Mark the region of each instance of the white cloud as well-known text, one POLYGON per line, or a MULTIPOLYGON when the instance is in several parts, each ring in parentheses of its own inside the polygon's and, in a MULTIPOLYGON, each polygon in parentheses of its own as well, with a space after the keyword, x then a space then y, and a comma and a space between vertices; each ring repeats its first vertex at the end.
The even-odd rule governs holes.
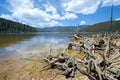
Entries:
POLYGON ((10 20, 15 20, 9 15, 5 14, 1 14, 0 17, 3 18, 10 20))
POLYGON ((42 27, 49 27, 58 26, 62 26, 64 25, 58 22, 53 20, 51 22, 43 23, 45 22, 41 22, 38 24, 42 27))
POLYGON ((72 19, 72 20, 78 17, 77 16, 77 15, 73 13, 68 12, 64 12, 66 13, 62 15, 58 14, 58 13, 55 7, 49 4, 42 4, 42 5, 44 9, 45 10, 40 9, 37 7, 35 7, 34 2, 35 4, 34 0, 7 0, 7 1, 9 4, 9 11, 13 14, 9 15, 3 14, 0 16, 7 19, 16 20, 19 22, 24 23, 31 25, 34 25, 39 27, 52 26, 56 26, 63 25, 63 24, 58 22, 58 20, 72 19))
POLYGON ((57 14, 57 12, 56 8, 52 7, 54 6, 44 5, 46 9, 45 11, 48 12, 52 12, 52 14, 57 14))
MULTIPOLYGON (((0 17, 6 18, 7 19, 19 21, 19 22, 24 23, 31 25, 34 25, 39 27, 40 25, 40 27, 51 26, 64 25, 58 21, 63 20, 73 20, 77 18, 78 18, 77 14, 85 14, 83 15, 91 14, 95 13, 99 6, 100 7, 110 6, 111 2, 111 0, 67 0, 61 1, 62 3, 57 5, 61 6, 60 5, 62 4, 62 7, 59 7, 62 8, 63 9, 60 9, 63 13, 64 14, 60 14, 58 10, 56 9, 59 9, 60 8, 56 8, 53 5, 48 3, 44 0, 41 0, 45 2, 43 3, 41 2, 39 9, 38 6, 34 5, 37 3, 33 2, 36 0, 7 0, 7 1, 9 4, 8 8, 11 13, 10 15, 6 14, 4 14, 0 15, 0 17)), ((120 0, 113 0, 114 5, 120 5, 120 0)), ((86 24, 86 22, 85 21, 81 21, 80 25, 86 24)))
MULTIPOLYGON (((86 15, 87 14, 91 14, 95 13, 98 8, 98 7, 102 7, 111 6, 112 2, 112 0, 66 0, 68 1, 63 1, 62 5, 63 5, 64 10, 67 11, 79 14, 79 13, 82 14, 86 15)), ((116 6, 120 5, 120 0, 113 0, 113 5, 116 6)))
POLYGON ((63 6, 67 12, 68 11, 75 13, 87 14, 91 14, 95 13, 97 9, 100 4, 101 0, 71 0, 68 2, 63 3, 63 6))
POLYGON ((48 22, 52 21, 51 20, 50 17, 52 16, 48 14, 44 11, 34 7, 34 6, 31 0, 9 0, 8 2, 10 3, 11 7, 10 11, 12 12, 12 17, 16 19, 20 19, 18 20, 26 23, 30 23, 32 25, 36 24, 34 25, 39 26, 38 23, 41 22, 45 22, 43 23, 48 22))
MULTIPOLYGON (((102 7, 109 6, 111 6, 112 4, 112 0, 102 0, 102 7)), ((115 6, 116 6, 120 5, 120 0, 113 0, 113 5, 115 6)))
POLYGON ((76 18, 78 18, 76 14, 68 12, 64 13, 64 16, 60 18, 63 20, 68 19, 72 19, 72 20, 76 18))
POLYGON ((51 16, 48 18, 55 20, 59 20, 61 17, 58 13, 56 9, 56 8, 51 5, 44 5, 45 7, 45 12, 51 16))
POLYGON ((115 20, 120 20, 120 18, 116 18, 115 20))
POLYGON ((86 21, 82 20, 80 23, 80 25, 85 25, 86 23, 86 21))

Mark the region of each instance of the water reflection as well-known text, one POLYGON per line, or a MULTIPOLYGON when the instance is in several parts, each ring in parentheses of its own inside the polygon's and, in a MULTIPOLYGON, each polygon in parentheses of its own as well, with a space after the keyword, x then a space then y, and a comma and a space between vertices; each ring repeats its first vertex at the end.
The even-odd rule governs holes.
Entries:
POLYGON ((7 47, 11 45, 17 44, 17 43, 21 41, 26 41, 24 40, 29 39, 35 36, 37 34, 30 34, 32 35, 28 34, 0 34, 0 48, 7 47))
POLYGON ((0 38, 0 56, 7 55, 13 53, 21 54, 18 56, 22 56, 30 54, 30 55, 32 54, 36 54, 41 52, 41 51, 46 49, 46 51, 48 47, 51 48, 49 47, 59 45, 63 45, 67 44, 67 43, 69 40, 68 36, 71 34, 68 33, 42 33, 38 34, 21 34, 15 35, 17 34, 11 35, 13 34, 9 35, 1 35, 0 38))

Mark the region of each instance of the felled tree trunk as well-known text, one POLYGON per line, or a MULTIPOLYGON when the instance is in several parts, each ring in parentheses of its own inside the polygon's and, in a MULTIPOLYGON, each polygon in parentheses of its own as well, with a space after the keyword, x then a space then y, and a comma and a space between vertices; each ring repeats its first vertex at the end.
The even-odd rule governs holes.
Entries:
MULTIPOLYGON (((49 64, 46 66, 51 65, 50 69, 51 68, 54 69, 54 68, 58 69, 62 71, 62 75, 64 75, 67 77, 65 78, 70 78, 71 76, 71 78, 75 77, 75 72, 78 71, 83 74, 87 76, 91 80, 118 80, 116 79, 120 77, 120 49, 117 49, 113 48, 113 50, 111 50, 113 46, 111 44, 110 39, 111 41, 110 37, 105 37, 103 38, 102 39, 103 40, 104 40, 102 44, 101 45, 100 40, 97 40, 98 39, 100 39, 102 38, 96 38, 96 39, 96 40, 96 41, 89 39, 86 41, 84 39, 79 41, 82 41, 80 42, 74 42, 74 43, 72 42, 68 44, 68 49, 72 49, 72 46, 82 48, 82 49, 80 50, 84 52, 84 56, 83 59, 79 59, 74 57, 74 58, 70 56, 67 52, 68 51, 65 51, 56 57, 54 57, 51 55, 47 56, 47 58, 43 58, 45 62, 49 64), (101 58, 99 61, 97 54, 98 56, 98 51, 101 58), (81 63, 82 65, 78 64, 81 63), (114 50, 114 54, 113 52, 114 50), (96 45, 98 46, 95 46, 96 45)), ((81 39, 75 36, 73 37, 76 39, 81 39)))

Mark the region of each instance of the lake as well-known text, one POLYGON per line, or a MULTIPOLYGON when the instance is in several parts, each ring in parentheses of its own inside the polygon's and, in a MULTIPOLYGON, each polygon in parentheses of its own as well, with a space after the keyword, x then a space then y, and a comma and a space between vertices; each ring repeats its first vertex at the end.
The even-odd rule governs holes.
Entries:
MULTIPOLYGON (((52 50, 51 54, 53 55, 57 55, 62 52, 64 51, 64 50, 68 45, 69 41, 71 41, 71 34, 73 33, 36 33, 32 34, 0 34, 0 80, 41 80, 42 78, 46 80, 45 78, 47 78, 46 75, 47 71, 44 73, 39 71, 43 68, 42 67, 46 65, 46 64, 42 62, 43 56, 49 55, 47 54, 50 53, 51 48, 52 50)), ((79 52, 81 51, 68 50, 67 51, 70 55, 78 58, 82 58, 83 57, 83 53, 79 52), (77 54, 74 54, 75 53, 77 54)), ((64 76, 63 78, 65 78, 64 76)))
POLYGON ((33 34, 0 34, 0 56, 2 56, 2 57, 7 55, 16 54, 20 56, 27 54, 35 54, 39 53, 43 50, 47 49, 48 48, 55 48, 55 46, 58 46, 67 45, 68 41, 70 40, 69 36, 72 34, 68 33, 35 33, 33 34))

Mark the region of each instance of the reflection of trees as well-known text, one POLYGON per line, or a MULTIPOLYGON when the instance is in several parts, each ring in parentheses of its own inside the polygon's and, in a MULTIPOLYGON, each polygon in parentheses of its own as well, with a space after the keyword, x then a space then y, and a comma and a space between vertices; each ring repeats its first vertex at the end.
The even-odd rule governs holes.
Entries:
POLYGON ((35 34, 1 34, 0 37, 0 48, 6 47, 17 43, 21 41, 24 41, 33 37, 37 35, 35 34))

